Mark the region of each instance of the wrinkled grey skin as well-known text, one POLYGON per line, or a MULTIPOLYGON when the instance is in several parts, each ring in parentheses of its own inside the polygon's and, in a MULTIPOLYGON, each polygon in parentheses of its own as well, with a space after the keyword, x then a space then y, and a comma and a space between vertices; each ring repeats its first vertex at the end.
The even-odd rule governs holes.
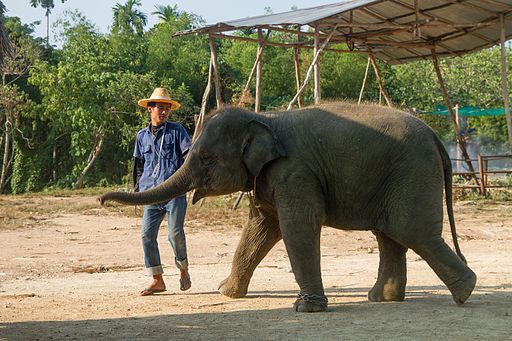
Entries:
MULTIPOLYGON (((469 297, 476 283, 476 275, 468 268, 454 239, 458 256, 441 238, 443 218, 443 187, 446 192, 446 201, 453 235, 456 239, 451 196, 451 167, 447 153, 432 130, 417 118, 399 111, 378 106, 359 106, 343 103, 332 103, 288 112, 253 113, 236 108, 223 108, 208 119, 198 140, 194 143, 184 164, 177 173, 160 186, 142 193, 107 193, 100 198, 101 203, 112 200, 127 204, 146 204, 165 201, 194 189, 193 203, 207 196, 254 190, 256 206, 252 205, 248 222, 234 256, 231 273, 220 285, 221 294, 235 298, 245 296, 253 272, 258 264, 279 240, 283 238, 300 292, 311 297, 324 297, 320 265, 320 230, 323 225, 346 230, 370 230, 377 236, 380 258, 377 281, 367 296, 372 301, 402 301, 405 295, 406 275, 406 251, 410 248, 423 258, 450 290, 456 304, 462 304, 469 297)), ((299 298, 294 305, 295 311, 312 312, 325 310, 328 304, 299 298)))

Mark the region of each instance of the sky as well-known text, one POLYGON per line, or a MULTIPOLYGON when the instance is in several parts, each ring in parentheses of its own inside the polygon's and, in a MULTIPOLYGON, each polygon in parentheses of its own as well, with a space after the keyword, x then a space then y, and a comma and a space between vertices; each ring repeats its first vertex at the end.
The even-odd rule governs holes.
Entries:
MULTIPOLYGON (((156 16, 150 13, 155 11, 155 5, 177 5, 178 9, 199 15, 209 24, 230 20, 265 14, 265 8, 270 7, 274 13, 289 11, 294 5, 298 8, 307 8, 337 2, 337 0, 258 0, 254 1, 240 0, 181 0, 177 1, 159 0, 141 0, 142 6, 137 8, 148 15, 148 27, 152 27, 158 20, 156 16)), ((103 33, 107 33, 112 22, 112 8, 118 3, 124 4, 127 0, 68 0, 62 4, 60 0, 54 0, 55 6, 50 16, 51 23, 60 18, 65 10, 78 10, 97 26, 98 30, 103 33)), ((38 20, 42 22, 36 27, 35 36, 45 37, 46 33, 45 9, 30 7, 30 0, 2 0, 7 10, 6 16, 18 16, 25 25, 38 20)))

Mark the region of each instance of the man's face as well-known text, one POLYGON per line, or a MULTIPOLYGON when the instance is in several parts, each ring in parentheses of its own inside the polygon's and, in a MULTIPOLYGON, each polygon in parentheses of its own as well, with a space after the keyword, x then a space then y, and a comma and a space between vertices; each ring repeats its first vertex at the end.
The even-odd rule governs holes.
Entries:
POLYGON ((155 103, 157 104, 153 107, 149 106, 147 108, 151 118, 151 123, 155 126, 160 125, 166 122, 168 117, 171 106, 170 104, 166 103, 155 103))

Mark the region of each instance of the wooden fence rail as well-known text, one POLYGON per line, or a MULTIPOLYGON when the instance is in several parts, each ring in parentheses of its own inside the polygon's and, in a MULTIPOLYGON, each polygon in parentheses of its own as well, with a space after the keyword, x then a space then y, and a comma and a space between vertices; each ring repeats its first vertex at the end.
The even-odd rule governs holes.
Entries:
MULTIPOLYGON (((478 155, 477 159, 471 159, 471 161, 477 163, 478 167, 472 172, 466 170, 460 171, 453 171, 453 177, 462 177, 466 179, 471 179, 475 175, 478 179, 479 185, 453 182, 453 188, 470 188, 477 189, 481 195, 486 195, 488 188, 506 188, 511 187, 512 181, 508 182, 511 184, 500 184, 492 181, 497 179, 499 175, 512 175, 512 155, 478 155), (510 161, 506 167, 501 166, 498 168, 495 163, 497 161, 501 161, 504 160, 508 160, 510 161)), ((465 159, 452 159, 452 161, 459 162, 465 162, 465 159)))

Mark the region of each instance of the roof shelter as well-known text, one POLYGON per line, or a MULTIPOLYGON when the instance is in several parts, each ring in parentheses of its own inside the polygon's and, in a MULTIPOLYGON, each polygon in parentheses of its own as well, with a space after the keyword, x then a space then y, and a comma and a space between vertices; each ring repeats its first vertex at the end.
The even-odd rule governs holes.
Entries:
POLYGON ((503 92, 510 145, 512 145, 512 126, 509 107, 509 94, 506 74, 505 41, 512 37, 512 0, 346 0, 331 4, 279 13, 220 22, 202 27, 176 33, 175 36, 190 34, 209 34, 211 52, 210 71, 196 130, 200 131, 207 101, 214 80, 218 107, 222 105, 217 59, 214 42, 215 38, 249 41, 259 44, 256 60, 246 85, 246 91, 255 72, 256 78, 255 111, 260 111, 262 56, 264 46, 276 46, 289 47, 295 50, 294 57, 297 92, 289 105, 288 110, 297 102, 301 105, 301 94, 313 74, 315 104, 321 99, 319 57, 323 51, 342 53, 363 53, 369 56, 367 69, 372 64, 382 93, 388 105, 393 106, 385 90, 375 59, 379 59, 390 64, 400 64, 418 60, 432 60, 440 85, 463 155, 469 162, 468 169, 472 170, 463 139, 460 135, 452 105, 446 91, 438 60, 439 57, 459 56, 493 46, 501 43, 503 92), (303 81, 298 68, 298 49, 313 49, 313 60, 303 81), (269 36, 273 31, 289 33, 297 39, 293 41, 269 41, 269 36), (257 29, 258 39, 237 34, 242 30, 257 29), (335 49, 332 44, 346 44, 346 49, 335 49))

